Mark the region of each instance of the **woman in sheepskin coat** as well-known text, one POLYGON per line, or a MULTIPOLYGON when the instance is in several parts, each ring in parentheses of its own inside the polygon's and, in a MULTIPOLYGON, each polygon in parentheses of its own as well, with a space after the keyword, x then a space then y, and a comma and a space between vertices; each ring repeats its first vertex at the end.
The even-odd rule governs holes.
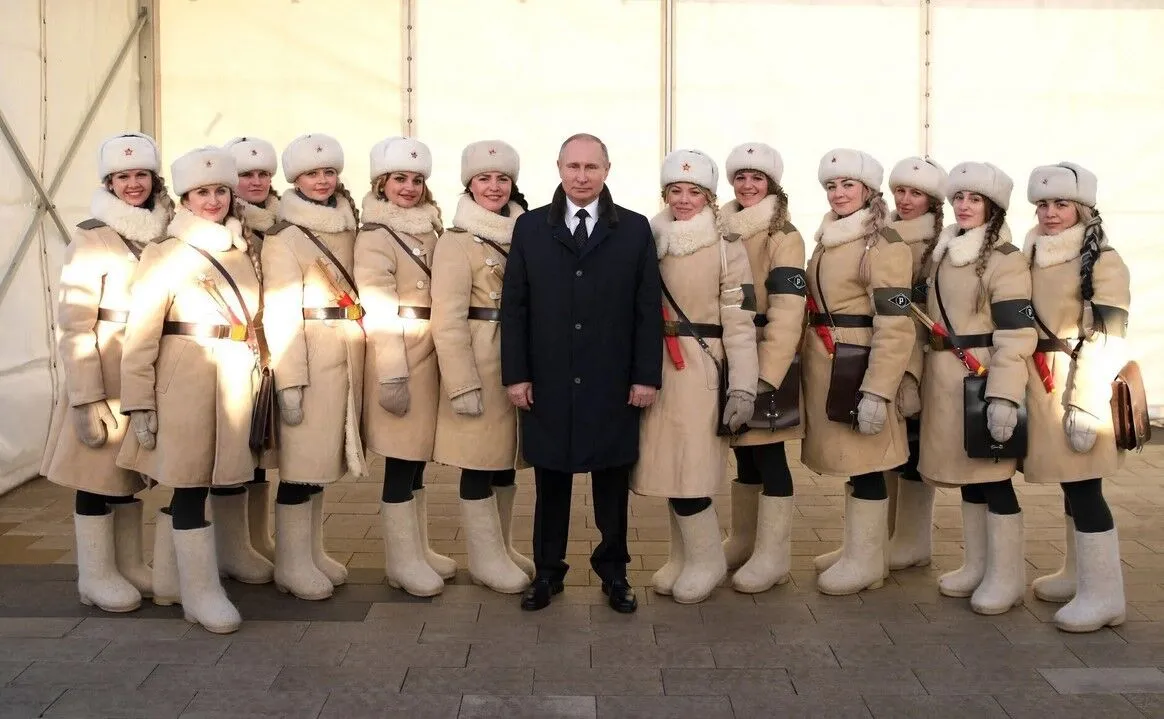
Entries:
MULTIPOLYGON (((888 528, 891 537, 887 552, 890 570, 929 565, 932 552, 932 519, 934 488, 923 481, 917 467, 920 451, 920 385, 928 333, 920 323, 916 323, 917 338, 907 369, 897 393, 898 412, 905 418, 908 438, 909 457, 905 464, 885 473, 889 499, 888 528)), ((891 213, 889 227, 898 233, 912 252, 912 301, 924 309, 926 305, 928 267, 938 236, 943 228, 946 174, 944 168, 928 158, 908 157, 898 163, 890 173, 889 184, 894 197, 895 211, 891 213)))
MULTIPOLYGON (((1030 311, 1030 274, 1025 256, 1012 244, 1005 218, 1013 184, 1007 175, 990 163, 962 163, 951 170, 946 189, 955 213, 956 224, 943 229, 932 256, 927 306, 933 319, 958 338, 958 344, 987 368, 986 398, 988 431, 996 442, 1009 440, 1018 422, 1018 406, 1025 401, 1028 359, 1034 350, 1036 338, 1030 311)), ((927 415, 922 425, 919 470, 925 480, 938 485, 961 487, 965 556, 962 568, 939 577, 939 590, 947 596, 970 597, 973 611, 984 614, 1002 614, 1021 602, 1025 586, 1023 519, 1011 479, 1016 469, 1016 460, 973 459, 964 452, 963 381, 969 371, 945 342, 927 354, 922 387, 922 403, 927 415)))
POLYGON ((282 163, 286 180, 294 185, 280 200, 277 221, 263 241, 264 321, 281 413, 279 452, 280 483, 276 498, 276 554, 274 580, 279 588, 305 600, 323 600, 347 579, 347 568, 324 553, 322 519, 323 487, 349 474, 358 477, 365 474, 360 428, 364 351, 359 292, 351 277, 358 214, 350 194, 339 179, 344 165, 343 149, 335 139, 323 134, 307 134, 294 139, 283 152, 282 163))
POLYGON ((461 178, 466 190, 459 199, 452 228, 437 245, 434 260, 432 331, 439 364, 442 388, 438 413, 433 460, 461 468, 460 497, 471 578, 501 593, 517 593, 525 588, 534 574, 534 562, 512 548, 511 525, 516 490, 515 475, 520 462, 517 410, 509 400, 500 376, 500 309, 504 273, 515 221, 528 207, 516 184, 519 168, 518 152, 502 141, 490 140, 470 144, 462 152, 461 178))
POLYGON ((1027 401, 1029 410, 1030 448, 1022 469, 1026 482, 1062 484, 1066 517, 1066 549, 1064 565, 1058 572, 1034 580, 1034 594, 1044 601, 1069 602, 1053 616, 1057 627, 1069 632, 1086 632, 1123 623, 1126 611, 1117 532, 1102 490, 1102 477, 1112 475, 1122 465, 1123 453, 1116 445, 1111 412, 1111 383, 1127 360, 1125 338, 1130 302, 1129 269, 1108 242, 1096 204, 1097 179, 1093 173, 1075 163, 1037 167, 1030 176, 1027 199, 1037 205, 1038 225, 1027 234, 1025 252, 1032 262, 1032 302, 1040 335, 1038 348, 1049 376, 1042 377, 1034 361, 1028 363, 1027 401), (1049 329, 1074 355, 1064 353, 1048 332, 1049 329))
POLYGON ((95 191, 90 205, 91 218, 79 224, 62 266, 58 306, 59 346, 66 386, 55 408, 41 471, 51 482, 76 490, 74 524, 77 543, 78 589, 82 603, 113 612, 131 611, 151 592, 150 570, 142 561, 142 503, 133 496, 147 485, 140 474, 116 466, 116 457, 129 423, 120 415, 120 364, 130 301, 130 283, 144 247, 163 239, 175 209, 159 173, 159 155, 153 139, 136 132, 110 137, 98 148, 99 173, 103 186, 95 191))
POLYGON ((905 426, 894 401, 917 336, 908 313, 911 257, 909 249, 897 234, 885 226, 887 211, 880 189, 884 170, 869 154, 852 149, 836 149, 823 156, 817 178, 826 191, 830 208, 816 234, 817 245, 806 267, 811 312, 802 345, 806 437, 802 445, 802 462, 817 473, 851 477, 846 496, 844 538, 840 550, 816 558, 819 591, 828 594, 849 594, 881 586, 888 571, 885 564, 887 496, 883 472, 902 464, 907 456, 905 426), (855 416, 847 422, 829 420, 826 408, 834 362, 825 338, 832 342, 870 347, 868 366, 860 383, 855 416))
POLYGON ((429 549, 427 534, 427 512, 423 481, 424 466, 433 456, 440 386, 438 366, 430 324, 433 255, 443 227, 440 212, 425 182, 433 169, 430 148, 413 138, 391 137, 379 142, 370 152, 371 191, 363 199, 364 224, 357 238, 355 276, 363 290, 369 313, 366 322, 369 339, 366 361, 364 395, 364 426, 369 450, 386 457, 381 509, 386 553, 386 573, 389 584, 421 597, 437 594, 456 571, 456 562, 429 549), (418 554, 424 558, 423 563, 414 560, 418 554))
POLYGON ((210 487, 240 485, 252 479, 257 460, 248 445, 248 431, 259 381, 258 353, 253 347, 260 292, 258 257, 244 238, 242 224, 235 214, 232 191, 237 178, 232 157, 218 147, 196 149, 174 161, 170 174, 182 204, 169 226, 169 240, 145 247, 135 279, 121 369, 121 413, 130 415, 130 427, 117 458, 119 466, 140 472, 174 490, 169 514, 158 514, 155 540, 153 585, 156 604, 182 603, 185 618, 217 634, 237 631, 241 618, 220 584, 214 532, 204 513, 210 487))
MULTIPOLYGON (((783 159, 775 149, 763 143, 747 143, 732 150, 724 164, 736 197, 719 211, 719 226, 725 238, 738 237, 747 253, 756 295, 756 315, 760 393, 794 380, 799 393, 799 378, 790 379, 786 376, 798 349, 803 329, 806 284, 803 270, 805 259, 804 239, 788 219, 788 198, 780 184, 783 172, 783 159)), ((723 546, 729 569, 738 569, 731 580, 736 591, 755 594, 787 581, 791 563, 791 533, 793 485, 784 442, 804 437, 804 422, 790 428, 773 431, 754 429, 732 439, 739 478, 731 484, 731 531, 723 546)))
POLYGON ((747 253, 738 239, 724 240, 716 226, 715 193, 719 174, 713 159, 696 150, 675 150, 664 161, 661 173, 662 195, 668 206, 651 221, 664 286, 673 296, 662 305, 674 320, 665 327, 665 334, 676 338, 686 367, 679 370, 670 354, 664 357, 662 388, 657 401, 644 411, 640 436, 640 457, 632 474, 631 489, 641 495, 667 497, 672 525, 670 559, 651 579, 656 592, 682 603, 697 603, 706 599, 725 576, 727 568, 717 517, 710 498, 725 480, 729 440, 715 431, 721 422, 735 432, 752 416, 758 376, 755 326, 755 299, 747 253), (718 400, 719 362, 728 361, 728 401, 721 417, 718 400), (675 321, 682 310, 716 358, 707 355, 687 324, 675 321))

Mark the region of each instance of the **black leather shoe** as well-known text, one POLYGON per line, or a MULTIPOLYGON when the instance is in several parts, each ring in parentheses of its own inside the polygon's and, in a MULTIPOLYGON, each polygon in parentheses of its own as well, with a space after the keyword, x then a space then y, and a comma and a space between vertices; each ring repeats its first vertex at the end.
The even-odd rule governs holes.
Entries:
POLYGON ((622 613, 634 613, 637 608, 637 600, 627 579, 623 578, 608 582, 602 582, 602 591, 609 599, 609 606, 616 611, 622 613))
POLYGON ((563 592, 563 582, 542 578, 536 578, 523 593, 521 601, 521 609, 529 611, 537 611, 549 606, 552 596, 563 592))

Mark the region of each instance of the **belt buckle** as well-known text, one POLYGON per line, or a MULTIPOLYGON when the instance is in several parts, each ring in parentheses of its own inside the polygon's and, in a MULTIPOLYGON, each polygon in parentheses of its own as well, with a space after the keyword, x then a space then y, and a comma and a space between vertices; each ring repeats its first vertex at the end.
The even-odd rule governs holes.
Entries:
POLYGON ((247 325, 233 324, 230 326, 228 338, 233 341, 246 341, 248 333, 247 332, 247 325))
POLYGON ((345 306, 344 309, 344 318, 348 320, 358 320, 363 318, 365 313, 361 305, 357 304, 345 306))

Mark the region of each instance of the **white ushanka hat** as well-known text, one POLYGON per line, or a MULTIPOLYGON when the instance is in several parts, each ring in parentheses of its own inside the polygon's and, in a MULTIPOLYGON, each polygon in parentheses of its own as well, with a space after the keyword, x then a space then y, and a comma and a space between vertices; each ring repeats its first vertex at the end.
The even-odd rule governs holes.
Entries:
POLYGON ((698 150, 678 149, 668 154, 664 160, 661 170, 661 187, 665 188, 672 183, 685 182, 697 185, 715 194, 717 190, 718 180, 718 170, 713 158, 698 150))
POLYGON ((277 170, 277 154, 273 145, 268 141, 255 137, 237 137, 227 142, 224 146, 231 154, 235 161, 238 173, 242 174, 256 170, 265 170, 273 175, 277 170))
POLYGON ((766 144, 754 142, 740 145, 733 149, 728 156, 725 163, 725 173, 730 180, 738 170, 753 170, 763 172, 777 184, 781 182, 784 166, 782 158, 776 149, 766 144))
POLYGON ((171 166, 171 180, 176 195, 180 196, 195 188, 211 185, 225 185, 233 188, 237 183, 238 175, 234 159, 228 151, 213 145, 193 150, 176 159, 171 166))
POLYGON ((467 185, 474 176, 486 172, 500 172, 510 177, 513 182, 517 182, 520 166, 519 156, 516 150, 508 144, 499 140, 487 140, 472 143, 465 147, 462 153, 461 164, 461 183, 467 185))
POLYGON ((1097 192, 1097 176, 1090 171, 1077 164, 1069 162, 1061 162, 1056 165, 1040 166, 1035 168, 1030 175, 1027 192, 1028 200, 1033 204, 1043 200, 1065 199, 1074 201, 1092 208, 1096 206, 1097 192))
POLYGON ((322 168, 334 168, 338 174, 344 169, 344 156, 342 148, 338 141, 332 137, 321 133, 312 133, 299 136, 291 141, 282 154, 282 163, 286 180, 293 183, 299 175, 309 171, 322 168))
POLYGON ((158 148, 153 138, 141 133, 132 132, 116 135, 106 139, 100 146, 98 152, 98 167, 99 179, 103 181, 109 175, 133 169, 144 169, 156 173, 160 172, 160 165, 158 148))
POLYGON ((431 176, 432 166, 432 157, 430 149, 424 143, 412 138, 395 136, 386 138, 375 145, 370 152, 370 178, 374 180, 382 175, 392 172, 416 172, 427 180, 431 176))
POLYGON ((903 186, 915 188, 940 201, 944 201, 947 178, 947 174, 943 167, 934 161, 923 157, 914 156, 903 159, 895 165, 890 174, 888 186, 892 189, 903 186))
POLYGON ((989 163, 971 162, 958 163, 950 172, 947 183, 947 197, 951 202, 958 191, 967 191, 980 194, 990 199, 1005 212, 1008 208, 1013 188, 1013 180, 1001 169, 989 163))
POLYGON ((848 148, 837 148, 825 154, 821 159, 818 170, 818 181, 824 187, 829 181, 845 178, 858 180, 875 192, 880 191, 884 173, 882 165, 868 153, 848 148))

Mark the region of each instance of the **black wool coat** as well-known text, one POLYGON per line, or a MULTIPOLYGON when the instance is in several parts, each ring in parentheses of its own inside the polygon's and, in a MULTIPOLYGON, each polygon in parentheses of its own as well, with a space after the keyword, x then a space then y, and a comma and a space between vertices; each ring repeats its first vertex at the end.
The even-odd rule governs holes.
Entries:
POLYGON ((566 196, 560 185, 551 203, 518 217, 505 272, 501 308, 502 381, 506 385, 532 381, 534 403, 530 411, 520 411, 522 451, 527 462, 536 467, 572 473, 581 473, 635 463, 638 457, 640 409, 627 405, 632 383, 660 387, 663 345, 660 277, 652 232, 646 217, 615 205, 606 187, 602 190, 598 220, 583 249, 578 250, 564 220, 566 196))

